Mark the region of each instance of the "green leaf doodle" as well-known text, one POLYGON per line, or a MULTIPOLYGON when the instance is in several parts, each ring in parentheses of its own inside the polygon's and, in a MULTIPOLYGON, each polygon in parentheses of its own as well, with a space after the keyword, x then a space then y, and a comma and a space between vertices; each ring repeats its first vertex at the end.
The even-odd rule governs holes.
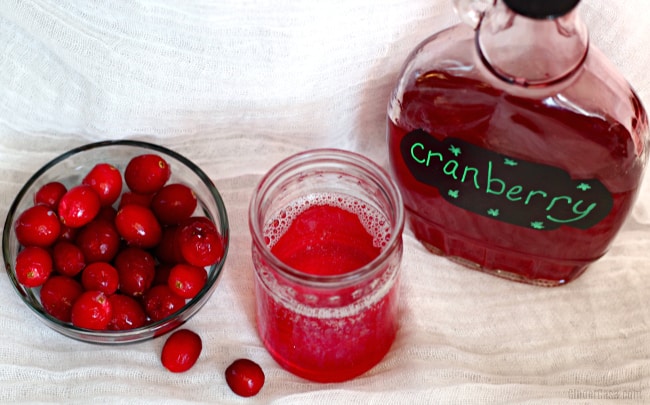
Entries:
POLYGON ((505 158, 504 160, 504 164, 508 166, 516 166, 519 164, 514 160, 509 158, 505 158))
POLYGON ((530 224, 532 228, 540 230, 545 228, 543 222, 539 221, 533 221, 535 222, 531 222, 531 224, 530 224))
POLYGON ((450 152, 456 157, 458 157, 461 153, 461 149, 453 145, 451 145, 449 149, 450 152))
POLYGON ((499 216, 499 209, 488 209, 487 214, 493 217, 495 217, 499 216))
POLYGON ((577 187, 577 189, 579 189, 583 191, 587 191, 591 189, 591 186, 589 184, 585 183, 580 183, 577 187))
POLYGON ((449 190, 448 193, 449 196, 456 199, 459 197, 459 191, 457 190, 449 190))

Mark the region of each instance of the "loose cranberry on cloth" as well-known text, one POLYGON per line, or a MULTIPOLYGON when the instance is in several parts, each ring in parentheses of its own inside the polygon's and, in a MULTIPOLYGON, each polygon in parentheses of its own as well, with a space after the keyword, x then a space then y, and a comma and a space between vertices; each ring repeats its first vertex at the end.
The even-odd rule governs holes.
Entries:
POLYGON ((244 397, 250 397, 255 395, 261 390, 264 385, 265 379, 265 375, 261 367, 256 363, 248 359, 237 359, 225 370, 225 378, 228 385, 235 394, 244 397))
POLYGON ((161 361, 164 367, 170 371, 176 373, 184 372, 192 368, 200 356, 202 349, 202 341, 199 335, 192 331, 186 329, 182 329, 172 333, 167 339, 163 347, 161 355, 161 361))

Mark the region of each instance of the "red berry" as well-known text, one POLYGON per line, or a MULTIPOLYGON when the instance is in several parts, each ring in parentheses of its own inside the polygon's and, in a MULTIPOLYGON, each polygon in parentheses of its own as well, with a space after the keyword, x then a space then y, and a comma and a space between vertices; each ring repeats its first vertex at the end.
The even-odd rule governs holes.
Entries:
POLYGON ((88 224, 79 229, 75 241, 83 253, 87 263, 97 262, 101 261, 106 262, 113 260, 120 248, 120 237, 118 232, 113 223, 101 218, 97 218, 88 224))
POLYGON ((184 372, 188 370, 195 364, 199 357, 202 350, 202 342, 200 336, 194 332, 186 329, 181 329, 172 333, 166 341, 163 347, 161 355, 161 361, 164 367, 170 371, 176 373, 184 372))
POLYGON ((162 227, 151 210, 142 206, 133 204, 125 206, 118 211, 115 220, 115 225, 118 232, 127 243, 130 246, 145 248, 151 248, 157 245, 160 241, 162 237, 162 227))
POLYGON ((54 268, 60 274, 72 277, 80 273, 86 265, 86 261, 83 252, 77 245, 65 240, 60 240, 52 247, 52 256, 54 268))
POLYGON ((33 196, 34 205, 23 212, 13 225, 20 247, 15 263, 16 280, 28 288, 38 287, 42 305, 47 313, 64 322, 70 322, 77 327, 96 330, 124 330, 136 328, 166 318, 180 310, 204 288, 208 278, 205 267, 222 259, 225 249, 222 238, 215 224, 206 217, 192 217, 198 205, 197 197, 189 186, 178 183, 166 185, 171 177, 170 165, 158 154, 136 156, 129 162, 123 176, 111 163, 96 163, 79 184, 68 189, 62 182, 52 182, 41 186, 33 196), (123 182, 129 187, 123 191, 123 182))
POLYGON ((154 154, 144 154, 133 158, 127 165, 124 173, 124 177, 128 187, 132 191, 143 194, 154 193, 161 189, 169 179, 171 175, 171 169, 169 165, 161 156, 154 154))
POLYGON ((185 306, 185 299, 173 293, 168 285, 155 285, 146 292, 143 298, 145 313, 155 322, 163 319, 175 313, 185 306))
POLYGON ((78 228, 91 222, 99 212, 101 207, 100 198, 91 186, 81 184, 70 189, 62 197, 58 206, 58 212, 60 220, 65 225, 74 228, 78 228))
POLYGON ((237 359, 226 369, 225 374, 226 381, 228 385, 235 394, 244 397, 248 397, 256 395, 261 389, 263 387, 265 380, 265 376, 260 366, 256 363, 248 359, 237 359))
POLYGON ((88 265, 83 271, 81 275, 81 280, 83 287, 87 290, 95 290, 103 292, 107 295, 111 295, 117 291, 119 284, 119 278, 117 269, 108 263, 102 262, 96 262, 88 265))
POLYGON ((163 228, 163 231, 161 241, 155 249, 155 255, 159 262, 164 263, 173 264, 180 263, 185 261, 182 255, 178 241, 178 227, 173 225, 163 228))
POLYGON ((212 265, 220 261, 224 253, 224 248, 223 241, 219 232, 213 222, 205 217, 192 217, 181 225, 178 232, 178 241, 183 258, 190 264, 201 267, 212 265))
POLYGON ((154 280, 152 285, 168 285, 168 281, 171 270, 174 266, 173 264, 169 264, 161 263, 156 266, 155 275, 154 280))
POLYGON ((146 317, 142 305, 135 299, 129 296, 117 293, 108 297, 112 310, 112 318, 107 327, 110 330, 126 330, 138 328, 146 324, 146 317))
POLYGON ((203 288, 206 284, 207 280, 207 271, 202 267, 193 266, 188 264, 176 264, 171 270, 168 279, 168 285, 174 293, 184 298, 189 299, 194 298, 203 288))
POLYGON ((112 206, 102 206, 100 210, 95 219, 96 220, 104 220, 113 223, 115 219, 117 212, 117 210, 112 206))
POLYGON ((183 184, 175 183, 165 186, 153 196, 151 203, 151 207, 153 211, 162 224, 168 225, 173 224, 177 224, 191 217, 197 206, 197 198, 193 191, 187 186, 183 184))
POLYGON ((49 252, 43 248, 35 246, 29 246, 21 250, 16 257, 15 271, 18 282, 26 287, 33 287, 42 286, 53 271, 53 263, 49 252))
POLYGON ((120 196, 122 189, 122 176, 118 169, 112 165, 105 163, 99 163, 92 168, 82 181, 82 184, 89 185, 95 190, 99 197, 102 206, 109 206, 115 202, 120 196))
POLYGON ((61 232, 59 238, 59 240, 64 240, 72 242, 74 242, 75 239, 78 232, 78 228, 72 228, 62 224, 61 227, 61 232))
POLYGON ((131 204, 144 206, 145 207, 150 207, 151 202, 153 197, 153 193, 147 194, 141 194, 133 192, 128 191, 123 193, 118 206, 118 209, 120 209, 127 205, 131 205, 131 204))
POLYGON ((115 268, 118 270, 120 291, 125 294, 136 297, 141 296, 151 287, 155 274, 155 260, 151 254, 141 249, 132 247, 126 248, 118 253, 113 263, 115 268))
POLYGON ((34 205, 45 205, 51 208, 56 210, 59 202, 62 196, 67 192, 67 188, 63 184, 59 182, 50 182, 40 187, 36 192, 33 199, 34 205))
POLYGON ((55 212, 49 207, 45 205, 37 205, 29 208, 22 212, 17 219, 14 225, 16 236, 20 244, 24 246, 37 246, 46 247, 51 245, 59 238, 61 231, 61 224, 55 212))
POLYGON ((64 322, 70 322, 72 306, 76 300, 84 291, 82 285, 74 279, 66 276, 51 276, 42 286, 40 292, 40 297, 41 303, 46 312, 52 316, 64 322))
POLYGON ((107 296, 102 291, 84 291, 77 299, 72 306, 71 317, 72 324, 80 328, 95 330, 105 330, 112 318, 112 309, 107 296))

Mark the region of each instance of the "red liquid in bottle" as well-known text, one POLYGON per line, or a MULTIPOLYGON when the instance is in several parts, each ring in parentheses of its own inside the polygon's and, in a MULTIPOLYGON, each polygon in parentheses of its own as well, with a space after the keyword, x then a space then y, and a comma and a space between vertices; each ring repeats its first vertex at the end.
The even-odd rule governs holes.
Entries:
MULTIPOLYGON (((594 101, 611 91, 597 81, 589 70, 589 58, 575 88, 566 92, 567 105, 562 106, 563 97, 523 98, 506 92, 468 74, 456 76, 445 71, 430 71, 422 74, 406 86, 402 94, 398 119, 389 120, 388 138, 393 174, 402 191, 411 226, 416 236, 431 251, 455 258, 469 266, 507 278, 543 285, 559 285, 572 280, 582 273, 589 264, 603 255, 622 224, 636 196, 645 160, 645 145, 621 123, 596 108, 591 112, 569 107, 572 98, 592 97, 594 101), (610 212, 599 222, 586 230, 564 225, 556 229, 542 231, 505 222, 458 207, 443 198, 439 189, 423 184, 414 178, 405 164, 400 146, 405 134, 421 128, 439 141, 450 137, 489 150, 494 150, 512 159, 542 164, 561 169, 573 179, 597 179, 610 191, 613 202, 610 212)), ((639 120, 632 123, 642 133, 645 129, 645 116, 637 104, 639 120)), ((524 198, 519 207, 525 211, 524 198)), ((632 97, 632 104, 639 101, 632 97)))
MULTIPOLYGON (((395 283, 385 281, 395 275, 389 269, 379 269, 379 274, 386 278, 380 281, 374 277, 362 282, 324 289, 297 283, 290 284, 292 292, 281 298, 271 295, 267 289, 256 282, 258 301, 258 328, 269 352, 283 367, 297 375, 314 381, 329 382, 347 380, 363 373, 380 361, 390 348, 397 330, 397 289, 395 283)), ((273 254, 283 262, 306 275, 325 276, 343 276, 368 264, 380 254, 382 245, 388 238, 386 220, 361 201, 322 195, 316 202, 309 200, 299 201, 282 211, 265 229, 265 236, 273 254)), ((271 286, 276 278, 272 275, 266 280, 271 286)), ((273 287, 276 293, 283 288, 273 287)))
POLYGON ((589 264, 603 256, 625 220, 638 192, 648 155, 648 119, 640 100, 619 72, 589 40, 587 27, 581 21, 575 0, 549 2, 544 0, 479 2, 460 0, 454 2, 465 24, 457 24, 426 39, 409 55, 388 105, 388 138, 391 169, 401 190, 413 233, 428 249, 490 274, 538 285, 557 286, 577 278, 589 264))

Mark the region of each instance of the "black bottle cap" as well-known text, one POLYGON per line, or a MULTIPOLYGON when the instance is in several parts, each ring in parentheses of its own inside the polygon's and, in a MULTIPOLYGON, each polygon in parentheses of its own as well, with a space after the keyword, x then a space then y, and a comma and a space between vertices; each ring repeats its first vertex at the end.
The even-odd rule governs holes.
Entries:
POLYGON ((579 2, 581 0, 503 0, 506 5, 513 11, 518 14, 535 19, 543 19, 559 17, 564 15, 571 11, 579 2))

